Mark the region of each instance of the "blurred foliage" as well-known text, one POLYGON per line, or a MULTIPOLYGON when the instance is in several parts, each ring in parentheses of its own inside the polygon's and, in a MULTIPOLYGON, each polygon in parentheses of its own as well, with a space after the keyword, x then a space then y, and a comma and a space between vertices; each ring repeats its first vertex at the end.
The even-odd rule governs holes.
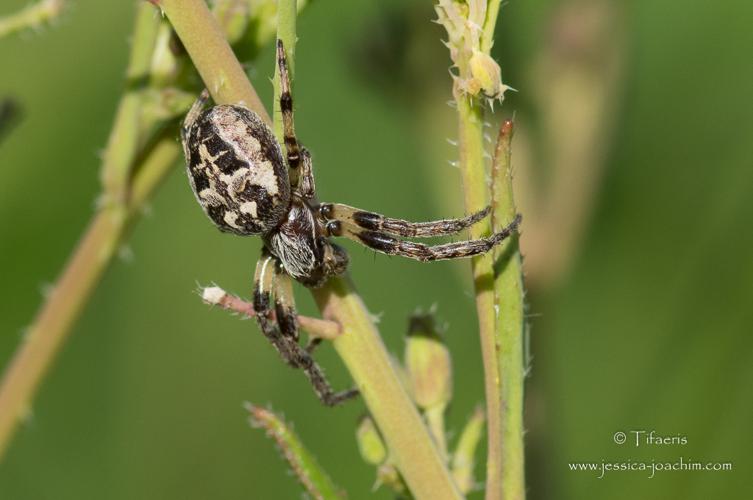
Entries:
MULTIPOLYGON (((753 261, 752 205, 753 173, 749 139, 753 133, 753 68, 751 64, 753 5, 749 0, 683 3, 671 0, 636 0, 623 7, 628 58, 613 139, 592 220, 573 267, 558 289, 531 295, 534 365, 528 388, 529 490, 532 499, 742 498, 751 491, 752 337, 753 261), (567 461, 676 459, 680 456, 698 461, 733 461, 733 472, 664 472, 651 479, 638 472, 614 473, 599 481, 594 474, 568 472, 567 461), (612 434, 632 429, 655 429, 662 435, 686 434, 688 445, 636 450, 614 445, 612 434)), ((220 234, 200 214, 180 167, 155 199, 151 216, 138 225, 124 260, 110 270, 39 394, 32 413, 0 467, 0 499, 297 498, 299 494, 269 442, 247 427, 241 401, 274 402, 353 499, 370 496, 374 470, 359 459, 353 431, 363 409, 360 401, 334 410, 318 405, 304 377, 283 365, 253 324, 206 308, 195 293, 196 283, 218 282, 247 297, 259 241, 220 234)), ((320 198, 416 219, 459 214, 459 173, 444 163, 456 154, 443 140, 453 129, 446 55, 430 3, 391 1, 314 2, 300 18, 296 73, 297 128, 302 141, 314 152, 320 198), (376 54, 374 30, 385 33, 382 45, 401 59, 376 54)), ((134 3, 75 1, 54 26, 0 40, 1 96, 13 96, 25 116, 0 142, 0 274, 4 283, 0 305, 0 366, 6 363, 92 212, 98 187, 98 153, 104 145, 124 79, 134 3)), ((455 394, 447 427, 460 431, 468 412, 484 395, 468 263, 421 264, 373 254, 345 243, 351 252, 351 273, 393 352, 402 352, 404 320, 416 308, 438 304, 451 327, 445 339, 453 355, 455 394)), ((536 122, 536 104, 526 89, 533 58, 542 45, 555 0, 511 2, 502 9, 495 50, 505 82, 521 92, 508 95, 503 111, 536 122)), ((249 71, 265 103, 271 99, 272 51, 269 47, 249 71)), ((336 386, 346 386, 345 372, 326 346, 318 355, 336 386)), ((308 294, 298 293, 304 314, 315 313, 308 294)), ((22 8, 26 0, 5 0, 2 12, 22 8)), ((390 498, 385 488, 373 496, 390 498)))

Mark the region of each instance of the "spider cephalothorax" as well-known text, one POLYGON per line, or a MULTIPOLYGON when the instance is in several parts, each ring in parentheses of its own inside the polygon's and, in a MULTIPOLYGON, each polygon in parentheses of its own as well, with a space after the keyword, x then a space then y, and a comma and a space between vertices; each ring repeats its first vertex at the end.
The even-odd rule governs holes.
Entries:
POLYGON ((280 105, 284 128, 285 157, 272 132, 256 113, 241 105, 220 105, 204 109, 209 94, 205 91, 187 114, 181 134, 190 184, 199 203, 209 217, 220 230, 242 235, 260 235, 264 242, 262 257, 257 265, 253 297, 257 318, 262 331, 290 365, 304 370, 324 404, 334 405, 355 395, 356 391, 334 393, 310 355, 315 342, 305 349, 298 344, 298 328, 290 276, 308 287, 321 286, 328 278, 342 273, 347 269, 348 257, 344 250, 330 241, 329 237, 346 237, 382 253, 403 256, 423 261, 469 257, 484 253, 516 231, 520 221, 519 215, 503 230, 486 238, 431 246, 403 239, 440 236, 457 233, 481 220, 490 212, 486 209, 464 218, 414 223, 334 203, 320 203, 316 200, 312 161, 308 151, 300 146, 294 132, 292 103, 285 54, 282 43, 277 41, 277 56, 281 85, 280 105), (276 318, 272 320, 273 304, 276 318))

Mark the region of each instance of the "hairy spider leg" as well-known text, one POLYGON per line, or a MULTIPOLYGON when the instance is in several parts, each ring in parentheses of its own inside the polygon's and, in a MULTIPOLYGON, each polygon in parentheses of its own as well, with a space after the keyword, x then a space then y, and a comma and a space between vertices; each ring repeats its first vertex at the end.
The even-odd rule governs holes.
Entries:
POLYGON ((390 218, 380 214, 361 210, 347 205, 334 203, 324 203, 319 206, 320 215, 326 220, 333 220, 340 221, 349 225, 394 236, 423 238, 455 234, 475 224, 485 218, 490 212, 490 206, 464 218, 447 219, 425 222, 412 222, 400 219, 390 218))
POLYGON ((283 135, 287 158, 291 187, 296 188, 299 182, 299 169, 302 159, 302 153, 300 145, 295 134, 294 124, 293 103, 291 92, 288 65, 283 43, 279 38, 276 47, 277 62, 280 80, 280 92, 279 103, 282 116, 283 126, 283 135))
MULTIPOLYGON (((296 343, 299 339, 299 328, 291 278, 283 271, 276 269, 274 275, 274 290, 275 310, 277 322, 282 333, 287 338, 293 339, 296 343)), ((278 261, 275 265, 280 266, 278 261)))
POLYGON ((198 118, 209 98, 209 91, 205 88, 191 107, 184 120, 181 130, 181 140, 184 150, 185 158, 189 157, 187 142, 188 136, 191 128, 198 118))
MULTIPOLYGON (((276 269, 274 286, 275 296, 275 311, 278 324, 283 335, 298 341, 300 337, 299 332, 299 326, 294 294, 293 289, 293 279, 282 269, 276 269)), ((322 339, 318 337, 312 337, 310 336, 305 349, 310 355, 320 343, 322 339)))
POLYGON ((257 320, 262 331, 289 366, 301 369, 309 380, 318 398, 327 406, 336 406, 358 395, 358 390, 353 389, 340 392, 335 392, 327 380, 322 370, 313 359, 309 351, 298 344, 298 332, 297 313, 294 306, 292 284, 289 276, 281 269, 276 258, 263 251, 262 257, 257 265, 255 278, 253 302, 257 320), (277 323, 271 317, 271 302, 274 295, 277 323))
POLYGON ((313 387, 316 394, 323 403, 328 406, 334 406, 344 402, 358 395, 358 391, 354 389, 347 390, 339 392, 335 392, 327 380, 322 370, 314 360, 309 349, 301 347, 298 343, 297 318, 293 297, 292 278, 278 265, 275 269, 275 303, 278 322, 284 339, 293 357, 292 365, 303 370, 313 387))
POLYGON ((302 167, 300 182, 300 185, 298 189, 300 195, 305 199, 312 200, 315 198, 315 181, 313 173, 313 165, 310 153, 305 147, 301 147, 302 167))
POLYGON ((271 299, 275 275, 276 258, 263 251, 262 257, 257 263, 254 282, 253 303, 257 321, 262 332, 275 348, 288 365, 295 367, 293 353, 288 343, 272 317, 271 299))
POLYGON ((384 232, 362 229, 350 221, 341 221, 333 220, 327 223, 327 229, 332 236, 343 236, 385 254, 402 256, 421 261, 430 261, 463 258, 479 255, 487 252, 513 234, 517 230, 522 218, 519 213, 510 224, 500 231, 484 238, 437 245, 428 245, 404 240, 384 232))

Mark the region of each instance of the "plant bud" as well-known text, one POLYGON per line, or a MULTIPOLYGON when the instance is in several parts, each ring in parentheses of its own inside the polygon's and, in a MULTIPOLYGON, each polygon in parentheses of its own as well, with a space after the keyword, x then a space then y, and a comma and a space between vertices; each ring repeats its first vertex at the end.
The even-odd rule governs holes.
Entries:
POLYGON ((361 418, 356 430, 356 435, 358 447, 361 455, 364 461, 372 465, 380 465, 386 460, 387 452, 385 445, 379 433, 374 424, 373 420, 368 415, 361 418))
POLYGON ((494 99, 501 98, 507 87, 502 83, 500 67, 494 59, 489 55, 474 49, 470 61, 470 69, 473 82, 469 82, 468 87, 478 92, 479 89, 486 97, 494 99))
POLYGON ((417 314, 411 317, 405 352, 405 364, 410 378, 414 400, 419 407, 424 409, 448 405, 452 395, 452 374, 451 359, 449 351, 442 341, 436 329, 433 316, 429 314, 417 314))

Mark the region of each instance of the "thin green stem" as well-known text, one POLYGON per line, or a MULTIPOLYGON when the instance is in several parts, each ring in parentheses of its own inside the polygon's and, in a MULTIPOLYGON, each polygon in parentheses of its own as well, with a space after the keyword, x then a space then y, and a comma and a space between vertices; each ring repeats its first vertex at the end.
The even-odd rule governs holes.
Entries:
POLYGON ((101 177, 105 198, 104 203, 123 207, 127 197, 130 171, 139 146, 142 91, 148 81, 151 60, 158 34, 160 21, 150 4, 144 3, 138 6, 133 37, 133 44, 126 74, 127 79, 126 83, 127 87, 120 100, 107 145, 104 152, 101 177))
POLYGON ((445 422, 446 405, 437 405, 426 409, 424 412, 424 416, 432 436, 433 437, 442 456, 447 460, 448 455, 445 422))
POLYGON ((483 434, 484 426, 484 410, 479 407, 474 412, 463 429, 452 457, 452 472, 456 482, 463 493, 467 494, 475 487, 474 470, 476 450, 483 434))
MULTIPOLYGON (((417 498, 454 499, 461 497, 428 431, 393 367, 385 347, 364 305, 347 279, 331 279, 325 286, 312 291, 325 319, 335 320, 342 325, 344 333, 332 342, 360 390, 363 398, 382 433, 408 486, 417 498)), ((252 108, 269 123, 268 117, 221 32, 211 27, 216 25, 203 0, 163 0, 157 3, 162 8, 178 34, 205 82, 216 82, 218 73, 225 89, 233 89, 233 93, 219 92, 214 95, 217 102, 258 102, 252 108)))
POLYGON ((501 0, 487 0, 487 9, 480 42, 480 51, 489 54, 493 44, 493 38, 501 2, 501 0))
POLYGON ((312 497, 318 500, 337 500, 345 498, 343 490, 337 486, 296 434, 292 430, 283 419, 271 411, 248 403, 246 407, 250 414, 250 422, 252 426, 263 428, 269 437, 274 440, 287 463, 301 484, 312 497))
MULTIPOLYGON (((201 291, 202 300, 207 304, 214 306, 218 306, 226 310, 240 314, 248 318, 252 318, 257 316, 252 304, 234 295, 228 293, 219 286, 204 287, 201 291)), ((342 328, 338 323, 321 319, 306 316, 298 315, 297 318, 300 327, 308 333, 312 337, 323 339, 332 340, 342 334, 342 328)), ((276 316, 273 311, 271 318, 276 321, 276 316)))
POLYGON ((36 29, 58 17, 62 11, 65 4, 64 0, 42 0, 34 4, 30 5, 18 12, 0 17, 0 38, 27 29, 36 29))
MULTIPOLYGON (((495 337, 495 313, 493 257, 490 253, 473 258, 471 263, 475 289, 476 303, 485 379, 485 391, 488 427, 487 437, 488 443, 487 451, 486 496, 487 500, 498 499, 501 493, 501 448, 502 436, 500 388, 500 379, 497 352, 498 347, 495 337)), ((463 182, 466 213, 472 213, 482 209, 489 205, 489 192, 484 161, 483 122, 483 109, 478 100, 463 93, 456 85, 455 92, 458 114, 460 166, 463 182)), ((487 220, 473 227, 470 232, 472 239, 487 236, 491 233, 491 225, 487 220)))
MULTIPOLYGON (((497 309, 496 343, 499 347, 498 356, 501 383, 500 394, 502 405, 502 497, 506 500, 521 500, 525 498, 523 419, 525 366, 524 354, 524 297, 521 260, 518 245, 518 236, 516 235, 495 248, 495 302, 497 309)), ((499 230, 512 220, 516 214, 512 185, 511 146, 513 123, 508 119, 501 126, 492 166, 492 178, 493 206, 492 217, 494 229, 499 230)))
MULTIPOLYGON (((296 34, 296 23, 297 17, 296 0, 278 0, 277 7, 277 18, 278 22, 277 31, 277 38, 282 41, 287 58, 289 76, 292 88, 294 80, 296 34)), ((275 64, 274 85, 274 101, 273 105, 274 131, 277 138, 282 144, 283 134, 283 126, 281 118, 280 102, 280 79, 279 68, 275 64)))
MULTIPOLYGON (((4 454, 12 436, 19 423, 29 412, 32 398, 38 386, 71 330, 71 326, 80 314, 107 267, 114 257, 127 227, 121 210, 114 207, 104 207, 98 212, 85 233, 53 290, 26 335, 23 344, 15 354, 4 374, 0 387, 0 459, 4 454)), ((140 174, 135 180, 134 193, 130 213, 137 215, 178 157, 179 149, 172 137, 165 137, 157 143, 144 160, 140 174)))

